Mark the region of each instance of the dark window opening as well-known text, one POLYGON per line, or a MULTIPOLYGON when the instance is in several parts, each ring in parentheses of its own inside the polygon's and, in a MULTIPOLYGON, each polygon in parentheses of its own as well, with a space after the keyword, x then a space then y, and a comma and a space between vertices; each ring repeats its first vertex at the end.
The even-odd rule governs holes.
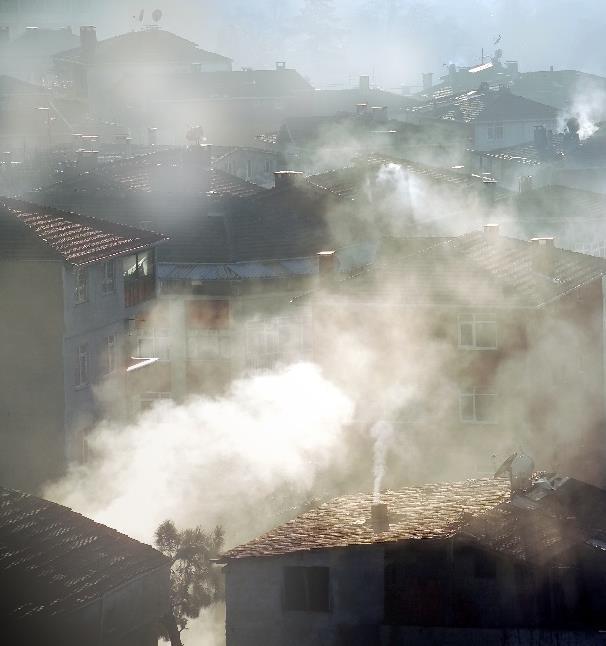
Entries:
POLYGON ((284 585, 283 608, 287 611, 305 611, 326 612, 330 611, 329 586, 329 567, 284 567, 284 585))

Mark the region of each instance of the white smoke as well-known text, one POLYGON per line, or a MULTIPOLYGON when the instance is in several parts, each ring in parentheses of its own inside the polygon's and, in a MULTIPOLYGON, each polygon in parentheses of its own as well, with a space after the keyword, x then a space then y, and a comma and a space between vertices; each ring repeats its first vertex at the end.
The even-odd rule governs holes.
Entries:
POLYGON ((374 441, 373 448, 373 493, 375 501, 378 502, 382 483, 385 475, 386 467, 386 461, 388 449, 394 438, 394 432, 393 425, 386 421, 382 420, 375 423, 371 429, 371 435, 374 441))
POLYGON ((312 364, 299 363, 273 373, 235 381, 227 395, 216 399, 196 397, 182 405, 162 401, 124 429, 104 422, 93 434, 89 443, 94 456, 90 463, 72 468, 65 478, 49 487, 45 496, 143 541, 150 542, 157 526, 168 517, 180 527, 224 525, 228 543, 244 540, 265 529, 264 523, 274 522, 276 509, 263 510, 264 499, 285 487, 303 496, 312 486, 319 470, 337 461, 342 434, 353 415, 353 403, 312 364))

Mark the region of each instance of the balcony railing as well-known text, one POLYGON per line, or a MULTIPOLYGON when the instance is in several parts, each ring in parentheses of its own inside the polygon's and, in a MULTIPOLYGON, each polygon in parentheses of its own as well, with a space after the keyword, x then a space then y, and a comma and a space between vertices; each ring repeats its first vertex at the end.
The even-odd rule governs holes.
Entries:
POLYGON ((130 278, 125 278, 124 285, 124 290, 125 306, 130 307, 151 299, 155 297, 156 286, 155 275, 130 278))

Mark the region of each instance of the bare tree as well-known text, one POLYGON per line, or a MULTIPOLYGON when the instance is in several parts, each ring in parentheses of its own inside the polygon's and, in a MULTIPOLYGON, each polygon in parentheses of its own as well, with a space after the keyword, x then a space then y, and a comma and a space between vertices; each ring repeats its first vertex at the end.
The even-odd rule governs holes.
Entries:
POLYGON ((171 560, 171 611, 163 618, 160 628, 160 636, 169 640, 172 646, 182 646, 181 633, 186 629, 189 619, 197 618, 201 610, 224 598, 223 578, 219 570, 211 561, 219 555, 223 546, 224 536, 223 530, 219 525, 210 533, 204 531, 199 527, 179 531, 171 520, 167 520, 161 524, 155 532, 154 545, 171 560))

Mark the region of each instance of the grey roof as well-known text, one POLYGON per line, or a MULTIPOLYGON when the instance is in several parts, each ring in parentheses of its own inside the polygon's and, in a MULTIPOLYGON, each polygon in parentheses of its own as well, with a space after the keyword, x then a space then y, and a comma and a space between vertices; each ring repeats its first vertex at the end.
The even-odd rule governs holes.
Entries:
POLYGON ((170 566, 169 560, 158 551, 110 528, 95 522, 61 505, 17 491, 0 488, 0 586, 4 592, 0 596, 0 616, 4 627, 9 622, 54 615, 82 607, 143 574, 170 566))

